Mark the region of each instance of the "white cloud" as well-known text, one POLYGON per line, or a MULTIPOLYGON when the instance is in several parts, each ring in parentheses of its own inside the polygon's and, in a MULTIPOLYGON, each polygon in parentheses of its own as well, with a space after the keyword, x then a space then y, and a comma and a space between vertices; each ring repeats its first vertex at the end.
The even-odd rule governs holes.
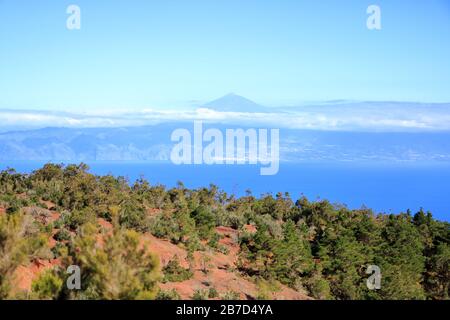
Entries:
POLYGON ((25 110, 0 110, 0 127, 79 127, 139 126, 163 122, 202 120, 208 122, 214 122, 253 126, 253 127, 268 126, 297 129, 373 131, 417 131, 450 130, 450 105, 431 105, 379 103, 380 104, 354 103, 356 104, 317 106, 295 108, 291 110, 274 108, 272 113, 223 112, 205 108, 201 108, 193 110, 158 110, 154 109, 101 111, 84 112, 80 114, 25 110))

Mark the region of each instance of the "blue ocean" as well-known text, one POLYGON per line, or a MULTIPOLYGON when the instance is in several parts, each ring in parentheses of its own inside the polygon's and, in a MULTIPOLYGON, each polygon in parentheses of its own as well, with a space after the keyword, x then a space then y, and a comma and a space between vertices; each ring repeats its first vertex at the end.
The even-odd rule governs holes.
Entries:
MULTIPOLYGON (((180 181, 190 188, 208 186, 213 183, 226 192, 238 196, 245 194, 246 190, 251 190, 253 195, 257 196, 268 193, 288 192, 294 200, 304 195, 311 200, 320 199, 327 199, 333 203, 345 204, 350 208, 358 208, 365 206, 382 213, 395 213, 404 212, 408 209, 414 212, 422 208, 433 213, 434 218, 450 221, 450 164, 419 164, 415 163, 391 164, 319 163, 299 163, 293 164, 281 163, 279 173, 273 176, 260 176, 258 166, 192 165, 180 166, 164 163, 132 162, 87 162, 91 172, 99 175, 110 174, 127 177, 131 183, 143 175, 151 184, 162 184, 171 188, 180 181)), ((44 162, 13 161, 0 163, 1 170, 9 167, 14 168, 19 172, 28 173, 43 166, 44 162)))

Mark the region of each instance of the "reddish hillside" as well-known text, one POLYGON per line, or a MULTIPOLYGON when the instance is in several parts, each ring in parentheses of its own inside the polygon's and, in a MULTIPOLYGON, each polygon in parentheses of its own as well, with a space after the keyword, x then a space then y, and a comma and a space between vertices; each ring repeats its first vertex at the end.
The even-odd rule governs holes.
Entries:
MULTIPOLYGON (((241 299, 257 299, 259 290, 257 284, 249 278, 241 275, 237 270, 236 265, 240 249, 238 242, 238 231, 228 227, 217 227, 216 231, 221 237, 219 244, 226 248, 227 255, 210 249, 205 251, 196 251, 193 256, 193 260, 189 263, 187 251, 181 246, 176 245, 164 239, 157 238, 148 232, 141 237, 149 244, 148 250, 159 256, 162 268, 175 257, 180 261, 180 266, 186 269, 190 268, 193 274, 191 279, 180 282, 174 282, 160 283, 160 289, 165 290, 176 290, 182 299, 190 299, 197 290, 208 290, 213 287, 220 296, 230 292, 238 294, 241 299)), ((31 290, 32 283, 42 272, 59 264, 57 259, 51 260, 37 260, 30 264, 20 266, 15 272, 15 286, 18 291, 27 291, 31 290)), ((54 210, 54 204, 47 202, 48 209, 29 207, 23 210, 47 224, 60 219, 60 214, 54 210)), ((272 299, 283 299, 296 300, 311 299, 305 293, 296 291, 283 285, 278 285, 276 292, 268 292, 272 299)), ((96 220, 101 229, 110 232, 113 228, 112 224, 104 219, 100 218, 96 220)), ((248 232, 256 232, 256 227, 248 225, 243 228, 248 232)), ((59 242, 52 237, 49 240, 49 248, 53 247, 59 242)), ((97 240, 99 246, 103 246, 103 235, 99 234, 97 240)), ((56 235, 57 229, 53 229, 52 235, 56 235)), ((0 214, 5 213, 4 209, 0 208, 0 214)))

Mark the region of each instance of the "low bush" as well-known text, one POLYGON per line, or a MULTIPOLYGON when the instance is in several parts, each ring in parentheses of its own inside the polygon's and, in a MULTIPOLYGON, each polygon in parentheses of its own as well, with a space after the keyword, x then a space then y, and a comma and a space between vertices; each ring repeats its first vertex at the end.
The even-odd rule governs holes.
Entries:
POLYGON ((176 255, 173 259, 168 262, 166 266, 163 267, 162 271, 164 276, 163 281, 164 282, 181 282, 189 279, 192 278, 193 274, 189 269, 186 269, 181 266, 179 260, 177 256, 176 255))

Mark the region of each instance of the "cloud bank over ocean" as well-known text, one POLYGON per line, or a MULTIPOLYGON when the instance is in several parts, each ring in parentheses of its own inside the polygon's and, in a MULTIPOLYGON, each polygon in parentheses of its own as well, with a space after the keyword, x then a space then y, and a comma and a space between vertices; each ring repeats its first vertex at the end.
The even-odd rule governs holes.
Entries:
POLYGON ((78 128, 109 127, 121 127, 142 126, 168 122, 203 120, 205 122, 259 127, 264 126, 292 129, 302 129, 336 131, 366 131, 395 132, 446 131, 450 131, 450 103, 438 103, 384 102, 336 102, 296 107, 265 107, 254 104, 249 107, 249 100, 235 95, 229 95, 197 108, 175 109, 164 109, 150 108, 139 110, 115 109, 111 110, 101 109, 77 113, 39 110, 24 110, 0 109, 0 128, 29 128, 60 127, 78 128))
POLYGON ((211 102, 184 109, 149 109, 133 110, 119 109, 85 111, 81 113, 38 110, 0 110, 0 160, 79 161, 168 161, 173 143, 170 139, 172 132, 178 128, 192 129, 193 121, 202 120, 205 126, 223 131, 229 128, 280 128, 280 161, 381 161, 385 162, 412 161, 450 162, 450 104, 427 104, 403 102, 357 102, 339 101, 296 107, 266 107, 234 94, 230 94, 211 102))

